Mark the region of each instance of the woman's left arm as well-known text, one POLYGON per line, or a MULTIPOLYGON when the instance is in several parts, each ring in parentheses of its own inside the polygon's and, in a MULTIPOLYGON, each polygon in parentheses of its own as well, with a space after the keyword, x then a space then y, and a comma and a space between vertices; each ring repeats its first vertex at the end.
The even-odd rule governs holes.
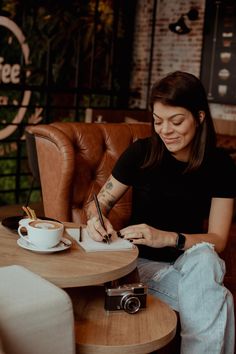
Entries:
POLYGON ((213 243, 217 252, 222 252, 226 245, 232 220, 234 204, 234 198, 212 198, 211 206, 210 210, 208 228, 208 234, 211 239, 209 242, 213 243))
MULTIPOLYGON (((215 250, 219 253, 223 251, 226 245, 232 220, 234 200, 233 198, 212 198, 208 224, 208 232, 200 234, 188 234, 184 233, 186 240, 184 250, 190 248, 194 245, 201 242, 207 242, 211 243, 215 246, 215 250)), ((121 230, 122 235, 127 239, 132 239, 135 244, 141 244, 158 248, 169 246, 176 247, 177 232, 170 232, 157 229, 145 224, 140 224, 138 225, 132 225, 121 230)))
POLYGON ((186 239, 185 250, 191 247, 195 244, 201 242, 209 242, 215 246, 215 250, 219 253, 223 251, 227 243, 230 228, 232 220, 234 202, 234 198, 212 198, 211 205, 208 222, 208 232, 204 234, 192 234, 190 235, 186 234, 186 239))

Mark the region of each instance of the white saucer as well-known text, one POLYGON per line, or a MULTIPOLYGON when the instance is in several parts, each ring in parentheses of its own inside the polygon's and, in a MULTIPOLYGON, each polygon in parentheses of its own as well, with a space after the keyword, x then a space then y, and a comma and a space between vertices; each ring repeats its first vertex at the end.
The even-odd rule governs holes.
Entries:
POLYGON ((47 249, 42 249, 38 248, 30 243, 26 240, 22 238, 20 238, 17 240, 17 244, 21 247, 28 250, 38 253, 52 253, 62 251, 67 249, 71 247, 72 243, 69 239, 65 238, 62 238, 62 241, 64 242, 60 242, 57 246, 47 249))

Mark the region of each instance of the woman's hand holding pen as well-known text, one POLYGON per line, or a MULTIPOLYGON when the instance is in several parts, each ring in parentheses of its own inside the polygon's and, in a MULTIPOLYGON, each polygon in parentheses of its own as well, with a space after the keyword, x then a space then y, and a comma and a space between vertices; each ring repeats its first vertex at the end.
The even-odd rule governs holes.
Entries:
POLYGON ((92 217, 88 222, 88 230, 90 235, 94 240, 99 241, 103 241, 109 244, 111 236, 112 236, 113 228, 108 219, 103 216, 101 208, 96 194, 93 195, 93 200, 96 208, 97 216, 99 216, 94 218, 92 217))
POLYGON ((104 216, 103 217, 105 228, 102 226, 98 216, 94 216, 87 221, 87 229, 89 233, 90 236, 96 241, 103 241, 105 237, 109 234, 113 234, 115 232, 109 220, 104 216))

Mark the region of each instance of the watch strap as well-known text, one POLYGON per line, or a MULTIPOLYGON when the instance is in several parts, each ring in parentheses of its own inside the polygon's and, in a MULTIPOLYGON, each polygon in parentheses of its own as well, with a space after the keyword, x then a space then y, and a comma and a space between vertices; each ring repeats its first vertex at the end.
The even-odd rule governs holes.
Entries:
POLYGON ((186 240, 186 238, 183 234, 179 233, 177 233, 176 244, 176 249, 181 250, 184 248, 186 240))

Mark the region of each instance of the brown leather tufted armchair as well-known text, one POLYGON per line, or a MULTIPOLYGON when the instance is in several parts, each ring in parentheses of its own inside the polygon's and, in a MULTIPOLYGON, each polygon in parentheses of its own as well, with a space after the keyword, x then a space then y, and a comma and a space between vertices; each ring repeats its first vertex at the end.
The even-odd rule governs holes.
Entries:
MULTIPOLYGON (((115 162, 119 156, 133 140, 150 135, 150 125, 146 124, 136 124, 114 123, 106 124, 84 123, 65 123, 60 122, 47 125, 40 125, 32 127, 28 127, 26 130, 35 136, 36 145, 39 165, 43 200, 45 215, 49 217, 63 221, 86 222, 85 209, 88 202, 92 199, 93 193, 98 192, 108 177, 115 162)), ((129 191, 116 205, 112 210, 110 216, 113 223, 117 229, 126 224, 130 216, 131 204, 131 191, 129 191)))

